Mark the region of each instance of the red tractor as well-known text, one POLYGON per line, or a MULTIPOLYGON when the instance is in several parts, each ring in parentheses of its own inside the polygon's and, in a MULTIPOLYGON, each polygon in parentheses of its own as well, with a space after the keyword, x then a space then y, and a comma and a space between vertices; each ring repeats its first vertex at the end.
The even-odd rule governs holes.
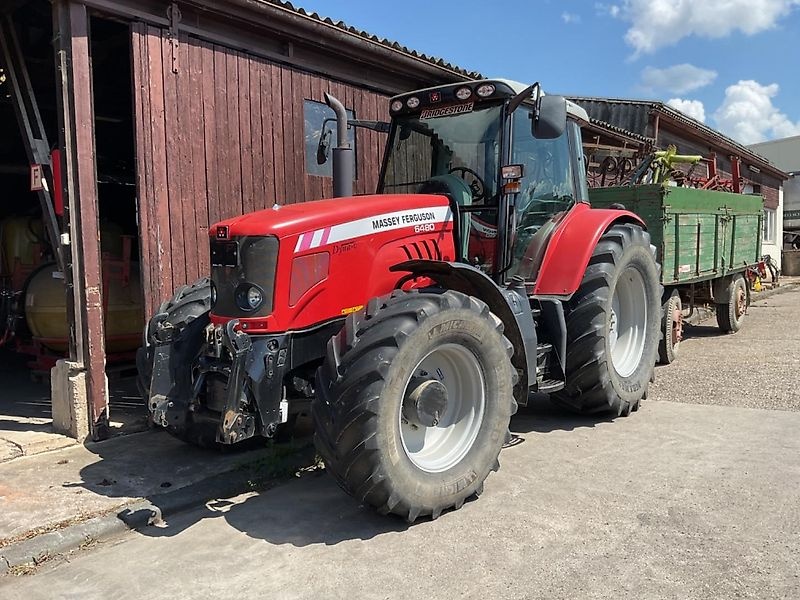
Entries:
MULTIPOLYGON (((349 121, 339 101, 328 98, 338 117, 339 141, 347 140, 347 126, 365 126, 389 132, 377 195, 335 198, 267 209, 220 222, 210 227, 211 276, 177 292, 148 323, 138 365, 153 421, 184 440, 201 445, 234 444, 255 436, 272 437, 311 405, 317 450, 342 489, 383 513, 395 513, 410 521, 461 506, 467 498, 479 495, 509 435, 509 419, 533 392, 547 392, 555 403, 575 412, 624 416, 637 409, 650 383, 658 349, 661 295, 659 267, 642 220, 624 209, 590 209, 579 126, 589 120, 584 110, 560 97, 543 95, 538 87, 495 80, 453 84, 399 95, 390 100, 391 124, 349 121)), ((346 196, 352 179, 352 153, 343 142, 333 155, 335 190, 346 196)), ((318 160, 327 160, 324 134, 318 160)))

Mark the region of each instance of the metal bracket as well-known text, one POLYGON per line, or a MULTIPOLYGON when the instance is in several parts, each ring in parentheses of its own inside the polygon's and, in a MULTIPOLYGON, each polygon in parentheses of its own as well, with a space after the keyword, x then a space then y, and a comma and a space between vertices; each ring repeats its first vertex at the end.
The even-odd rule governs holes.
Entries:
POLYGON ((223 420, 217 433, 217 441, 226 444, 230 444, 253 435, 255 427, 255 421, 252 415, 243 414, 242 397, 244 392, 245 364, 252 345, 250 337, 240 331, 236 331, 235 327, 239 324, 239 320, 231 320, 226 324, 224 342, 230 352, 233 363, 228 382, 225 406, 223 414, 223 420))
POLYGON ((171 50, 171 69, 174 74, 178 74, 178 52, 179 42, 178 25, 183 17, 177 3, 173 2, 167 7, 166 12, 169 23, 169 29, 168 38, 170 42, 171 50))

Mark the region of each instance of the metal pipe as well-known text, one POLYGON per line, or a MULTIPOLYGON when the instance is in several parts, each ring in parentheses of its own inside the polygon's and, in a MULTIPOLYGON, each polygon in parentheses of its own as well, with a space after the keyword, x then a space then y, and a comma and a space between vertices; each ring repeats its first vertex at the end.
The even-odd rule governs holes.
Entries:
POLYGON ((345 107, 338 99, 326 92, 324 98, 327 105, 332 108, 336 116, 337 124, 337 146, 333 150, 333 197, 339 197, 353 196, 354 165, 354 154, 348 140, 348 119, 345 107))

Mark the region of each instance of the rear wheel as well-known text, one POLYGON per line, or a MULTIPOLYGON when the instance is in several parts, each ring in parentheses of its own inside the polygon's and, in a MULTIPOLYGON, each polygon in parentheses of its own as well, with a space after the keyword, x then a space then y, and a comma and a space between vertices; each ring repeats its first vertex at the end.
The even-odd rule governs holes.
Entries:
POLYGON ((316 446, 330 473, 347 493, 385 513, 394 513, 412 522, 420 516, 438 517, 444 509, 459 508, 469 496, 481 494, 486 476, 499 467, 498 454, 506 439, 510 417, 517 408, 512 394, 516 374, 509 359, 514 349, 502 333, 502 323, 481 300, 450 290, 440 294, 399 292, 370 302, 366 310, 349 317, 342 331, 329 342, 327 359, 317 374, 317 393, 313 406, 316 446))
POLYGON ((677 359, 679 348, 683 333, 683 323, 682 302, 679 294, 677 290, 673 290, 664 302, 662 308, 662 336, 659 346, 659 362, 662 364, 670 364, 677 359))
POLYGON ((576 412, 585 413, 607 413, 624 416, 637 409, 640 401, 646 394, 652 375, 657 354, 659 338, 661 289, 658 265, 654 257, 648 234, 638 225, 622 224, 614 226, 602 236, 594 251, 580 286, 566 307, 566 317, 568 345, 565 389, 551 396, 554 402, 576 412))
POLYGON ((723 333, 733 333, 740 330, 748 305, 748 298, 746 282, 743 276, 739 273, 732 281, 727 290, 727 296, 725 303, 720 303, 716 305, 716 314, 718 326, 723 333))

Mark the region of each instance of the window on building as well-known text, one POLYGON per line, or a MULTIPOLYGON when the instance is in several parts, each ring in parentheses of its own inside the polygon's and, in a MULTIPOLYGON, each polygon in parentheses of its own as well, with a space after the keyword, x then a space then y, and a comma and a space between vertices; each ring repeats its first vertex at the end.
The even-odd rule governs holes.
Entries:
MULTIPOLYGON (((332 150, 338 145, 336 121, 334 111, 324 103, 308 100, 304 100, 304 128, 306 173, 313 175, 332 177, 332 150), (329 141, 329 152, 327 161, 320 165, 317 157, 320 138, 323 132, 323 125, 325 130, 330 132, 329 141)), ((348 131, 350 144, 356 155, 355 128, 351 127, 348 131)), ((348 118, 355 118, 353 110, 347 110, 348 118)))
POLYGON ((777 211, 773 209, 765 209, 764 214, 763 235, 762 239, 763 243, 767 243, 772 244, 776 243, 777 215, 777 211))

